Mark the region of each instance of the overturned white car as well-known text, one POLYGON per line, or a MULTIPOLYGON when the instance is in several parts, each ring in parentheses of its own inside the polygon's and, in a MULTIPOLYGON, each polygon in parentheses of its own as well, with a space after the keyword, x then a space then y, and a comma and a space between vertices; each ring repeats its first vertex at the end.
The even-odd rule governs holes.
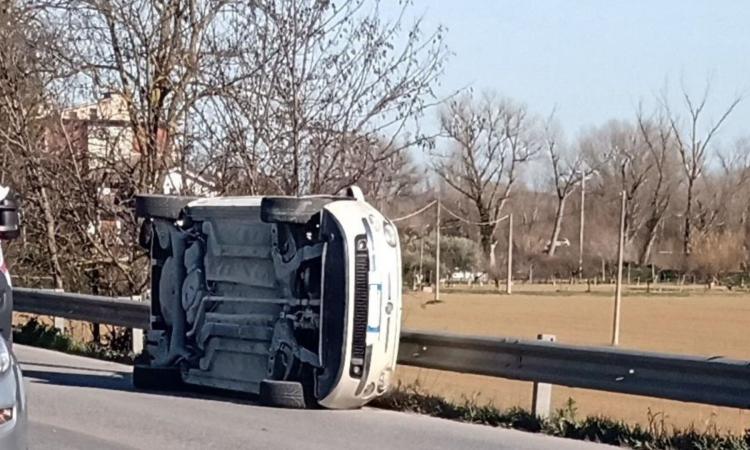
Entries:
POLYGON ((162 196, 138 196, 135 212, 145 219, 140 240, 151 254, 151 329, 147 332, 146 349, 134 368, 133 383, 140 388, 162 388, 180 382, 258 394, 263 402, 280 406, 299 407, 317 404, 330 408, 357 408, 387 390, 396 364, 401 316, 401 264, 397 230, 393 224, 364 200, 358 188, 351 188, 346 196, 189 198, 162 196))

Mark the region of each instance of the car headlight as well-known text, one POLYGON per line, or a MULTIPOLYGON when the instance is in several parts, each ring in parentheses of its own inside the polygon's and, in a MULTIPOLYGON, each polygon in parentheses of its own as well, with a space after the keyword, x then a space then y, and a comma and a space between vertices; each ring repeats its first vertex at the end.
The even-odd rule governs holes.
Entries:
POLYGON ((11 365, 11 357, 10 352, 4 338, 0 337, 0 373, 4 373, 8 371, 11 365))
POLYGON ((398 240, 397 232, 395 228, 391 223, 384 222, 383 230, 385 239, 388 244, 392 247, 396 247, 398 240))

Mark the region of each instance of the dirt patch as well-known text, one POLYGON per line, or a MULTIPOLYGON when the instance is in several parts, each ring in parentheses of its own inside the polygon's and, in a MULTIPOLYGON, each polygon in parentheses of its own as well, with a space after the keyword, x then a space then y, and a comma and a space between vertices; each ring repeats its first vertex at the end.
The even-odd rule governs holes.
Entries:
MULTIPOLYGON (((535 338, 539 333, 554 334, 559 342, 578 344, 607 345, 611 339, 613 302, 611 296, 604 295, 612 290, 611 286, 596 286, 593 293, 585 293, 586 286, 563 285, 558 287, 544 286, 518 286, 512 295, 465 291, 442 294, 442 303, 427 305, 432 294, 406 294, 404 298, 404 328, 417 330, 448 331, 465 334, 535 338)), ((624 298, 622 308, 621 347, 653 351, 750 359, 750 294, 727 291, 706 290, 701 287, 670 288, 663 286, 663 296, 656 292, 649 294, 632 288, 624 298)), ((739 432, 750 427, 750 411, 691 404, 650 398, 559 387, 554 387, 553 407, 562 407, 570 396, 576 400, 581 415, 604 415, 634 423, 647 424, 649 411, 664 414, 667 422, 679 427, 693 425, 702 429, 708 426, 739 432)), ((475 395, 500 407, 522 406, 527 408, 531 403, 531 383, 405 367, 400 367, 399 380, 408 383, 417 380, 429 392, 441 394, 453 399, 475 395)))

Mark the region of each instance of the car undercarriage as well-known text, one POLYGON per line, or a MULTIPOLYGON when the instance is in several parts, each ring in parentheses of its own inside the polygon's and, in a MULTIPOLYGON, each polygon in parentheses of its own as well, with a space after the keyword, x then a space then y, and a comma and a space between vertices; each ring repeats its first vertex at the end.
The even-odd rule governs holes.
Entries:
MULTIPOLYGON (((341 376, 348 332, 357 334, 356 328, 361 328, 363 349, 367 323, 368 284, 364 278, 364 323, 347 326, 347 296, 353 282, 347 274, 347 240, 337 219, 324 207, 331 202, 351 202, 349 197, 308 197, 303 199, 279 197, 248 197, 196 200, 171 198, 171 208, 151 208, 140 214, 145 217, 142 244, 149 249, 152 263, 151 276, 152 327, 147 333, 146 350, 139 359, 134 374, 134 383, 143 387, 178 379, 186 383, 263 395, 269 389, 295 406, 318 401, 330 393, 341 376), (165 371, 179 372, 179 377, 164 376, 165 371), (182 202, 183 208, 173 207, 174 202, 182 202)), ((164 198, 146 198, 146 202, 165 202, 164 198)), ((361 363, 353 371, 362 371, 361 363)))

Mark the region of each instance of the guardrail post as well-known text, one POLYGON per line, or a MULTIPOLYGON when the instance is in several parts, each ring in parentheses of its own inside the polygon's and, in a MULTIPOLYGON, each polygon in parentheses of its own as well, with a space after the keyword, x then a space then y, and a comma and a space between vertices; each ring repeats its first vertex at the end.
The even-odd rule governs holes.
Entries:
MULTIPOLYGON (((143 352, 143 346, 144 338, 143 329, 137 328, 132 328, 131 332, 132 336, 132 350, 134 355, 138 355, 143 352)), ((131 296, 130 299, 136 301, 143 301, 143 296, 131 296)))
MULTIPOLYGON (((55 316, 54 318, 53 316, 53 324, 54 328, 58 329, 61 333, 65 334, 65 320, 63 317, 59 317, 55 316)), ((59 292, 61 293, 65 291, 62 289, 54 289, 55 292, 59 292)))
MULTIPOLYGON (((535 382, 533 383, 532 406, 532 411, 537 417, 548 418, 550 414, 551 404, 552 384, 535 382)), ((538 340, 550 342, 556 342, 556 335, 540 334, 537 337, 538 340)))
POLYGON ((132 350, 135 356, 143 352, 143 330, 134 328, 132 331, 132 350))

